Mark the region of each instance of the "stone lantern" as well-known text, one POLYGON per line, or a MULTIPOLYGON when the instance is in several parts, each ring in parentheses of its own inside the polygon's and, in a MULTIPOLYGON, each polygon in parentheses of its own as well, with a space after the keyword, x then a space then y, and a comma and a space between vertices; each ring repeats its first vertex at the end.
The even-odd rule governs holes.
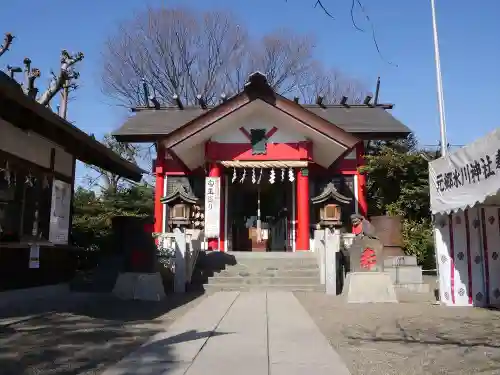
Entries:
POLYGON ((342 227, 342 205, 348 204, 351 202, 351 198, 346 197, 338 192, 334 184, 331 182, 327 184, 323 190, 318 196, 311 198, 311 202, 315 205, 319 205, 319 215, 320 217, 319 226, 323 228, 327 227, 329 228, 342 227))
POLYGON ((192 215, 193 207, 200 201, 193 193, 189 185, 190 184, 183 183, 186 181, 175 181, 170 187, 167 195, 161 199, 161 203, 168 205, 168 211, 167 224, 170 230, 174 228, 187 228, 191 227, 192 221, 192 215))

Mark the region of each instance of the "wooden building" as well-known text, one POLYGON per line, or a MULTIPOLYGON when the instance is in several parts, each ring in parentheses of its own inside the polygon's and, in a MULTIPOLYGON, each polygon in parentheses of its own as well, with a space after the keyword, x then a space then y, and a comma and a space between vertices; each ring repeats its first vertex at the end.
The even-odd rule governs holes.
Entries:
POLYGON ((121 142, 151 142, 157 145, 156 173, 155 232, 166 232, 176 225, 204 229, 209 249, 216 250, 290 251, 309 250, 313 231, 319 225, 349 226, 348 217, 353 212, 367 214, 365 177, 357 172, 362 165, 365 145, 368 140, 403 138, 411 131, 390 114, 384 106, 366 104, 356 105, 324 105, 319 97, 317 105, 301 105, 274 92, 262 73, 253 73, 242 91, 214 106, 207 106, 201 98, 199 106, 184 106, 177 98, 177 107, 135 108, 136 114, 112 134, 121 142))
POLYGON ((72 256, 70 235, 73 193, 75 181, 75 165, 77 159, 89 164, 98 166, 135 181, 140 181, 143 171, 138 167, 123 159, 99 142, 42 105, 24 94, 19 84, 0 71, 0 290, 61 282, 67 280, 74 271, 75 260, 72 256))

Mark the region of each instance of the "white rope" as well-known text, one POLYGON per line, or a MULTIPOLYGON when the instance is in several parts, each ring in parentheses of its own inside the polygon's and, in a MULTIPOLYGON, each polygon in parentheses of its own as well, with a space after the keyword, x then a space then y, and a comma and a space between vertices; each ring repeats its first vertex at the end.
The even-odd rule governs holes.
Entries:
POLYGON ((219 162, 225 167, 238 168, 261 168, 270 169, 274 168, 278 169, 283 168, 294 168, 307 167, 309 162, 305 161, 297 160, 299 161, 223 161, 219 162))

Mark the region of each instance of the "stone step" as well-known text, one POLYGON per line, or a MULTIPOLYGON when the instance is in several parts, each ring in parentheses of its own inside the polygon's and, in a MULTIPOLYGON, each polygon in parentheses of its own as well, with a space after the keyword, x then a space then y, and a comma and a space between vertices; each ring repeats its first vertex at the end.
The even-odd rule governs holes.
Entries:
POLYGON ((226 270, 233 269, 239 271, 243 271, 247 270, 248 272, 263 271, 281 271, 304 270, 319 270, 319 266, 315 263, 289 262, 261 262, 263 263, 255 262, 249 262, 245 263, 239 263, 230 266, 226 266, 226 270))
POLYGON ((417 266, 417 258, 414 256, 390 256, 385 259, 384 260, 384 268, 390 267, 405 266, 417 266))
POLYGON ((226 284, 205 284, 204 288, 206 292, 210 293, 222 291, 268 291, 272 292, 277 291, 304 292, 325 292, 325 287, 321 285, 257 285, 226 284))
POLYGON ((215 274, 214 277, 222 276, 223 277, 319 277, 319 268, 311 269, 299 269, 283 270, 279 269, 277 270, 247 269, 249 268, 241 269, 235 269, 231 267, 215 274))
POLYGON ((213 285, 228 285, 226 284, 235 285, 303 285, 320 285, 319 276, 311 277, 237 277, 220 277, 218 276, 209 278, 208 284, 213 285))
POLYGON ((404 291, 416 293, 431 293, 432 291, 430 285, 425 283, 418 283, 420 284, 414 283, 411 283, 407 284, 394 284, 396 291, 404 291))
POLYGON ((423 284, 422 268, 418 266, 401 266, 399 267, 387 267, 389 268, 384 267, 384 272, 387 272, 390 276, 394 284, 423 284))
POLYGON ((298 251, 294 252, 274 251, 262 252, 242 251, 230 251, 225 254, 233 257, 237 259, 247 259, 254 260, 269 259, 292 260, 299 260, 316 259, 316 254, 308 251, 298 251))

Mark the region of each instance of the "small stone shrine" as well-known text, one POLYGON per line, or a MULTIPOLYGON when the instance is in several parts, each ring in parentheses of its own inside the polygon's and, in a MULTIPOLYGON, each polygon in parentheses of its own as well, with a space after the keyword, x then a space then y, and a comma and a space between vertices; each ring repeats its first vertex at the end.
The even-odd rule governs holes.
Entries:
POLYGON ((333 182, 330 182, 325 186, 323 190, 318 196, 311 198, 311 204, 319 206, 319 217, 318 226, 322 228, 338 228, 342 226, 342 205, 350 204, 352 199, 345 196, 338 192, 333 182))

